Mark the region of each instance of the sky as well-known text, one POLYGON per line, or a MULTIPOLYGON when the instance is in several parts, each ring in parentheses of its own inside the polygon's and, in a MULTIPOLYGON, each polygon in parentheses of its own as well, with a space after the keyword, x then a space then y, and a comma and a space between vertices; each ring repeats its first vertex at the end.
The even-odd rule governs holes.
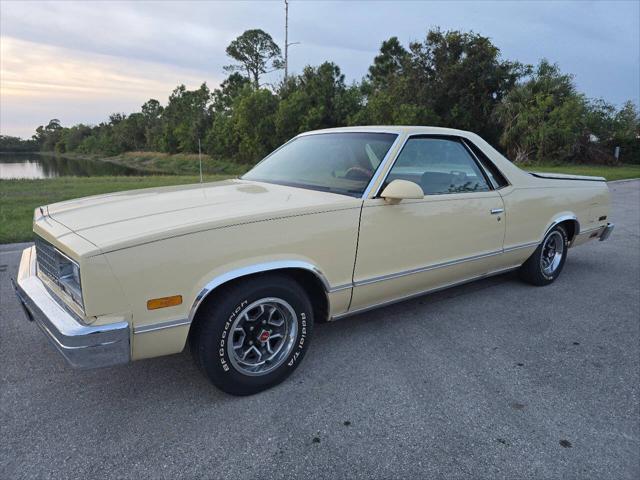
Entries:
MULTIPOLYGON (((37 126, 57 117, 65 126, 79 123, 97 124, 114 112, 132 113, 151 97, 165 103, 171 91, 181 83, 192 89, 205 82, 213 89, 226 77, 222 67, 230 63, 224 51, 227 45, 245 30, 258 27, 270 33, 282 48, 284 41, 284 1, 160 1, 118 1, 98 2, 0 0, 0 134, 29 138, 37 126)), ((301 43, 289 48, 290 72, 299 72, 306 65, 316 65, 326 60, 337 62, 349 82, 362 79, 384 39, 396 35, 404 45, 424 39, 430 27, 471 31, 490 37, 501 50, 502 58, 535 64, 543 57, 558 64, 564 72, 573 74, 579 90, 591 97, 604 99, 618 106, 630 99, 640 105, 640 1, 354 1, 341 2, 289 0, 289 41, 301 43)))

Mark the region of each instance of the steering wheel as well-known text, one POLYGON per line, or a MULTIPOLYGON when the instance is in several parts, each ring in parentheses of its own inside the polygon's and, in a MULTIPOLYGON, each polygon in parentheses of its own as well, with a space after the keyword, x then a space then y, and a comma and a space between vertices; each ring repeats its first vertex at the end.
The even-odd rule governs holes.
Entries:
POLYGON ((345 173, 345 178, 351 180, 368 180, 371 176, 373 172, 370 170, 363 167, 357 166, 349 167, 345 173))

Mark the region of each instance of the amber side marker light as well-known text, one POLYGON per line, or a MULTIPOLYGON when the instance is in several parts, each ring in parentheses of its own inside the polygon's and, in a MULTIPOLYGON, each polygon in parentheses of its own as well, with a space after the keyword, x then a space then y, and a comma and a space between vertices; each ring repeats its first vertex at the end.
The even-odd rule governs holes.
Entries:
POLYGON ((152 310, 174 306, 180 305, 182 302, 182 295, 174 295, 176 296, 163 297, 161 298, 151 299, 147 301, 147 309, 152 310))

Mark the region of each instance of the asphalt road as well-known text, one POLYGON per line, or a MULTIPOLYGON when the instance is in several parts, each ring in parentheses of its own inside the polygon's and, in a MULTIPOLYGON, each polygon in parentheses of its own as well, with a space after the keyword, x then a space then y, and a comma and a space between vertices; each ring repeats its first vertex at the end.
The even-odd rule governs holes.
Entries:
POLYGON ((311 350, 300 368, 282 386, 246 399, 227 396, 208 384, 185 354, 138 362, 127 366, 91 371, 77 371, 67 368, 37 327, 25 320, 11 291, 9 277, 15 274, 19 257, 16 244, 0 248, 0 478, 7 478, 332 478, 539 478, 640 479, 640 181, 611 184, 615 230, 607 243, 594 242, 571 251, 562 275, 553 286, 538 288, 520 283, 512 273, 317 327, 311 350))

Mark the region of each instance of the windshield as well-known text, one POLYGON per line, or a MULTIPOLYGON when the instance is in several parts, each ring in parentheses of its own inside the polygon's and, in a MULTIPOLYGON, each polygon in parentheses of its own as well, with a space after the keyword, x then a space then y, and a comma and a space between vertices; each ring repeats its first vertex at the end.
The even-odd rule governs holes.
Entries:
POLYGON ((297 138, 277 150, 244 175, 242 179, 313 189, 354 196, 361 196, 381 162, 398 135, 385 133, 350 133, 332 133, 308 135, 297 138))

